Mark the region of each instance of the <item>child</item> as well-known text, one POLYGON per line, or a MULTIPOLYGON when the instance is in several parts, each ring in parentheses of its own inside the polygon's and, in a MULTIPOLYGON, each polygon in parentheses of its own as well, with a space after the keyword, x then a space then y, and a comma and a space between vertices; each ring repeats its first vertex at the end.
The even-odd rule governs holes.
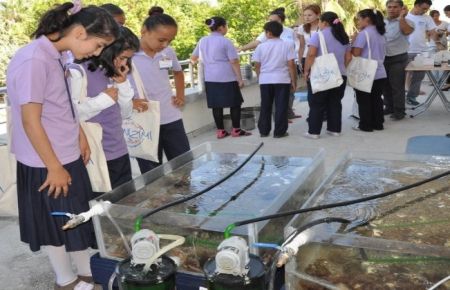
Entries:
POLYGON ((205 85, 208 107, 212 108, 213 114, 217 129, 217 138, 221 139, 229 135, 229 133, 224 129, 223 114, 223 108, 229 107, 233 128, 231 132, 232 137, 247 136, 252 134, 241 129, 240 130, 241 107, 243 100, 240 89, 243 85, 239 62, 239 57, 235 48, 231 41, 224 37, 228 30, 227 24, 225 19, 221 17, 213 17, 204 21, 211 31, 210 35, 200 39, 192 55, 191 59, 194 63, 200 56, 204 66, 205 72, 205 85))
POLYGON ((77 113, 73 107, 62 61, 62 52, 70 51, 77 60, 99 55, 104 47, 112 43, 119 34, 118 27, 111 15, 104 10, 95 6, 90 6, 82 9, 78 12, 69 14, 69 10, 75 5, 66 2, 43 14, 37 29, 33 34, 35 38, 31 43, 18 50, 8 66, 7 75, 7 90, 11 102, 12 120, 12 150, 17 160, 17 184, 20 232, 22 241, 29 244, 31 251, 37 251, 43 246, 48 254, 56 277, 55 289, 93 288, 81 279, 92 283, 92 277, 87 248, 94 245, 92 223, 86 223, 68 231, 61 230, 67 219, 62 217, 52 217, 51 212, 57 211, 77 214, 88 210, 92 193, 88 175, 84 164, 89 160, 89 147, 84 133, 80 130, 77 113), (73 271, 71 261, 76 265, 78 277, 73 271))
POLYGON ((271 123, 272 105, 275 101, 275 125, 273 137, 279 138, 288 136, 287 130, 288 128, 288 118, 287 114, 290 92, 296 90, 296 82, 295 53, 294 44, 280 39, 280 36, 283 30, 283 26, 278 22, 274 21, 270 21, 263 26, 268 40, 258 45, 251 60, 255 61, 255 67, 259 80, 261 96, 261 107, 260 116, 258 122, 258 127, 261 137, 267 137, 271 130, 271 123))
POLYGON ((353 56, 360 56, 368 59, 368 45, 365 33, 368 32, 372 58, 378 62, 378 66, 375 75, 375 79, 370 93, 363 92, 355 89, 356 97, 358 105, 360 121, 358 126, 353 127, 353 129, 368 132, 375 130, 383 130, 384 116, 383 108, 382 91, 384 85, 386 81, 387 74, 384 66, 385 50, 385 23, 382 14, 378 11, 374 9, 365 9, 358 12, 357 17, 357 23, 360 31, 357 36, 353 44, 351 52, 353 56))
POLYGON ((182 116, 180 109, 184 104, 185 99, 184 90, 184 75, 175 53, 169 46, 170 42, 175 38, 178 29, 176 21, 169 15, 162 13, 162 9, 158 6, 159 9, 152 8, 149 12, 149 16, 145 21, 142 29, 142 33, 140 45, 141 50, 134 55, 133 60, 137 71, 141 76, 147 96, 151 100, 155 100, 160 102, 160 130, 158 154, 159 162, 154 162, 138 158, 137 160, 142 173, 149 171, 162 163, 162 155, 164 151, 168 161, 190 150, 189 142, 183 125, 182 116), (176 93, 174 97, 169 78, 169 70, 173 71, 176 93))
POLYGON ((100 6, 102 8, 109 12, 114 18, 118 24, 122 26, 125 25, 126 19, 124 11, 118 6, 114 4, 110 3, 107 3, 100 6))
POLYGON ((327 133, 333 136, 339 136, 341 131, 342 123, 342 107, 341 100, 344 96, 346 84, 345 69, 345 65, 349 63, 351 59, 349 40, 344 28, 336 13, 332 12, 326 12, 321 15, 319 24, 320 32, 323 35, 328 52, 334 54, 338 63, 344 81, 339 87, 319 92, 313 94, 311 90, 311 85, 308 78, 310 74, 310 70, 314 62, 316 57, 321 55, 321 47, 318 32, 312 35, 308 45, 309 47, 307 57, 305 63, 305 76, 308 86, 309 96, 308 101, 310 109, 308 121, 309 129, 307 133, 305 133, 305 137, 315 139, 319 138, 322 126, 324 113, 327 115, 327 133))
POLYGON ((83 69, 76 67, 70 69, 72 89, 72 97, 78 109, 80 120, 99 123, 103 130, 102 143, 103 149, 106 157, 111 185, 113 189, 132 179, 131 166, 126 143, 123 135, 122 120, 130 116, 133 108, 132 100, 134 92, 127 77, 131 64, 131 58, 135 52, 139 50, 139 39, 128 28, 121 26, 120 31, 120 37, 111 45, 105 49, 99 57, 95 57, 81 65, 83 69), (87 100, 79 100, 83 75, 86 72, 87 82, 87 100))

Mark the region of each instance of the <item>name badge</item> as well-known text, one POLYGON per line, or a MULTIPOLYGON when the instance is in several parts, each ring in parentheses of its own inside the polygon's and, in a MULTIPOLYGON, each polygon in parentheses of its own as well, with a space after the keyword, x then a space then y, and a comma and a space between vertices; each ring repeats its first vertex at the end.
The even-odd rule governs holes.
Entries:
POLYGON ((159 61, 159 67, 161 70, 164 69, 171 69, 173 66, 173 61, 170 59, 163 59, 159 61))

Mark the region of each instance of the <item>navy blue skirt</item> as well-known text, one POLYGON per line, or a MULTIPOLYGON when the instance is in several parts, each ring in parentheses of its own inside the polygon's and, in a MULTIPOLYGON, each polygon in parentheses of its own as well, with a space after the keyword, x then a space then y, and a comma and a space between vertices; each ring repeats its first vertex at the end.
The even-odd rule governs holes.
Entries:
POLYGON ((205 90, 207 98, 207 102, 208 108, 220 108, 239 107, 243 102, 243 98, 237 80, 232 82, 223 82, 225 83, 217 82, 205 82, 205 90))
POLYGON ((89 210, 88 202, 92 196, 92 191, 90 182, 86 168, 81 158, 64 166, 72 178, 72 184, 69 188, 67 198, 62 194, 57 198, 49 197, 47 193, 47 189, 39 193, 38 188, 46 181, 47 172, 47 168, 38 168, 27 166, 17 161, 17 187, 20 231, 21 241, 28 243, 32 251, 39 251, 41 246, 51 245, 52 246, 60 246, 65 245, 67 252, 84 250, 90 247, 96 247, 96 242, 92 222, 90 221, 75 228, 64 231, 62 227, 67 221, 69 217, 61 216, 51 216, 51 211, 59 211, 77 214, 89 210))

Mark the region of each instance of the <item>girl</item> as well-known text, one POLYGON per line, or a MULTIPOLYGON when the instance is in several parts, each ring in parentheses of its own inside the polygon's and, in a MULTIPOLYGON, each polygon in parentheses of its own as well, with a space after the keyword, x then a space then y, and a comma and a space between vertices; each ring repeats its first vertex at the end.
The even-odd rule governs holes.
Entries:
POLYGON ((84 133, 80 130, 77 113, 73 107, 62 61, 62 52, 70 51, 77 60, 99 55, 104 47, 112 43, 118 35, 118 27, 112 16, 103 9, 93 6, 86 7, 75 13, 69 14, 69 10, 75 5, 71 3, 65 3, 45 13, 33 35, 35 39, 23 48, 19 49, 9 64, 7 72, 7 88, 11 103, 12 119, 12 150, 17 160, 17 184, 20 232, 22 241, 29 244, 31 251, 37 251, 44 246, 56 275, 55 289, 72 289, 76 287, 93 287, 80 279, 91 282, 92 278, 87 247, 94 246, 92 223, 86 223, 68 231, 60 230, 67 220, 61 217, 53 217, 50 212, 59 211, 77 214, 88 210, 92 193, 88 176, 84 163, 88 162, 90 153, 84 133), (76 266, 78 277, 72 270, 72 260, 76 266))
POLYGON ((127 118, 131 115, 133 107, 132 100, 134 92, 127 77, 131 63, 131 58, 135 52, 139 50, 139 39, 127 28, 122 26, 120 29, 120 37, 111 45, 102 52, 101 56, 93 58, 89 61, 82 64, 82 69, 76 65, 70 71, 71 75, 72 93, 73 100, 78 109, 80 120, 98 123, 101 125, 103 132, 102 145, 106 157, 112 189, 132 179, 130 161, 126 144, 124 139, 122 125, 122 119, 127 118), (86 73, 87 81, 87 100, 79 100, 81 86, 84 72, 86 73), (110 83, 112 80, 112 88, 110 83))
POLYGON ((114 4, 110 3, 105 3, 107 4, 102 4, 100 7, 104 9, 110 13, 114 18, 118 24, 122 26, 125 25, 126 19, 124 11, 118 6, 114 4))
POLYGON ((174 39, 177 33, 177 22, 170 16, 163 13, 162 9, 158 6, 159 9, 152 8, 149 12, 149 16, 145 21, 141 32, 140 51, 134 55, 133 60, 137 70, 143 81, 145 90, 149 99, 159 101, 161 118, 160 123, 160 130, 158 154, 159 159, 158 163, 137 158, 141 173, 149 171, 162 163, 162 155, 164 151, 168 161, 190 150, 189 142, 183 125, 182 116, 180 109, 184 104, 185 99, 184 90, 184 75, 175 53, 169 46, 170 42, 174 39), (169 70, 173 71, 176 93, 174 97, 169 78, 169 70))
POLYGON ((344 95, 346 85, 345 66, 351 61, 351 56, 349 42, 349 38, 345 31, 343 26, 336 13, 332 12, 325 12, 320 17, 319 28, 324 37, 328 52, 334 54, 337 60, 344 81, 339 87, 319 92, 313 94, 311 90, 311 85, 308 78, 310 74, 310 71, 316 57, 321 55, 321 47, 318 33, 313 34, 308 44, 309 48, 305 64, 305 76, 308 86, 308 93, 311 97, 307 98, 310 108, 308 121, 309 127, 308 131, 304 136, 312 139, 318 139, 321 131, 324 113, 327 115, 327 132, 333 136, 339 136, 341 131, 342 123, 342 107, 341 100, 344 95))
POLYGON ((358 12, 357 17, 357 24, 360 31, 357 36, 353 44, 351 52, 353 56, 360 56, 366 58, 368 57, 369 48, 366 38, 366 32, 369 37, 372 58, 378 62, 378 66, 375 75, 375 79, 370 93, 355 90, 359 111, 360 122, 358 126, 353 127, 353 129, 368 132, 375 130, 383 130, 384 117, 383 110, 382 91, 387 75, 383 64, 385 56, 385 27, 385 23, 382 14, 378 11, 374 9, 365 9, 358 12))
POLYGON ((298 58, 301 62, 301 71, 303 71, 305 64, 306 57, 308 52, 308 44, 312 34, 319 30, 319 19, 321 12, 320 5, 312 4, 305 7, 303 11, 303 15, 305 24, 299 26, 298 34, 300 45, 299 44, 298 58))
POLYGON ((241 105, 243 101, 240 89, 243 85, 239 62, 239 57, 235 48, 231 41, 224 37, 228 30, 227 24, 225 19, 221 17, 213 17, 204 21, 211 31, 210 35, 202 38, 198 43, 191 58, 192 62, 196 62, 201 55, 205 70, 205 85, 208 107, 212 108, 213 114, 217 129, 217 138, 221 139, 229 135, 229 133, 224 129, 223 112, 223 107, 229 107, 233 128, 231 132, 232 137, 247 136, 252 134, 240 129, 241 105))

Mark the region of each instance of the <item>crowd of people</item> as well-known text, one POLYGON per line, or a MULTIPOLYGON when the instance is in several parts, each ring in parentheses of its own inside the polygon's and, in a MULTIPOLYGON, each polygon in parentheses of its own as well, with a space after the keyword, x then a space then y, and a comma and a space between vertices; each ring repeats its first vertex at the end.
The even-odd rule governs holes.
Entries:
MULTIPOLYGON (((96 246, 91 223, 66 231, 61 230, 65 220, 51 216, 51 212, 81 213, 89 209, 88 201, 102 193, 93 193, 86 166, 90 159, 89 143, 79 122, 98 123, 102 129, 102 144, 112 189, 132 179, 130 160, 121 122, 135 112, 145 112, 149 109, 148 101, 160 101, 160 120, 157 161, 137 159, 142 174, 162 164, 164 154, 169 161, 191 149, 183 123, 181 109, 185 101, 183 72, 175 52, 170 46, 178 31, 177 22, 160 7, 152 7, 143 23, 140 38, 127 28, 125 12, 116 5, 78 7, 72 3, 65 3, 47 11, 42 17, 30 43, 17 51, 7 68, 7 91, 11 106, 11 149, 17 160, 17 185, 21 241, 29 244, 31 251, 45 250, 56 276, 55 289, 92 289, 93 283, 87 248, 96 246), (171 89, 170 74, 174 77, 175 90, 171 89), (74 262, 77 272, 71 268, 74 262)), ((303 11, 304 23, 295 30, 282 25, 286 18, 283 7, 269 12, 269 20, 256 40, 238 49, 225 36, 228 30, 226 18, 215 16, 204 21, 212 33, 200 39, 192 54, 191 60, 203 64, 208 109, 212 109, 217 139, 252 135, 240 127, 243 81, 237 52, 255 48, 252 58, 259 81, 261 97, 261 109, 258 127, 260 137, 268 137, 272 130, 272 117, 274 121, 273 138, 288 137, 289 122, 301 116, 295 114, 292 106, 299 74, 307 81, 309 109, 307 138, 319 139, 325 117, 327 121, 327 133, 338 137, 342 129, 342 100, 346 85, 346 67, 353 57, 372 58, 378 63, 371 92, 355 91, 360 120, 355 129, 368 132, 384 129, 384 115, 390 114, 392 119, 401 120, 405 114, 405 103, 416 105, 424 73, 411 73, 405 100, 406 64, 427 48, 428 41, 438 49, 447 49, 448 24, 439 20, 439 11, 425 15, 432 4, 430 0, 417 0, 409 13, 400 0, 387 0, 387 18, 375 9, 364 9, 357 13, 358 34, 350 38, 337 14, 333 12, 322 12, 318 5, 308 5, 303 11), (313 94, 309 77, 316 58, 322 55, 323 44, 335 56, 344 81, 340 86, 313 94), (230 108, 233 129, 227 131, 224 126, 224 108, 230 108)), ((450 5, 443 12, 450 15, 450 5)))

